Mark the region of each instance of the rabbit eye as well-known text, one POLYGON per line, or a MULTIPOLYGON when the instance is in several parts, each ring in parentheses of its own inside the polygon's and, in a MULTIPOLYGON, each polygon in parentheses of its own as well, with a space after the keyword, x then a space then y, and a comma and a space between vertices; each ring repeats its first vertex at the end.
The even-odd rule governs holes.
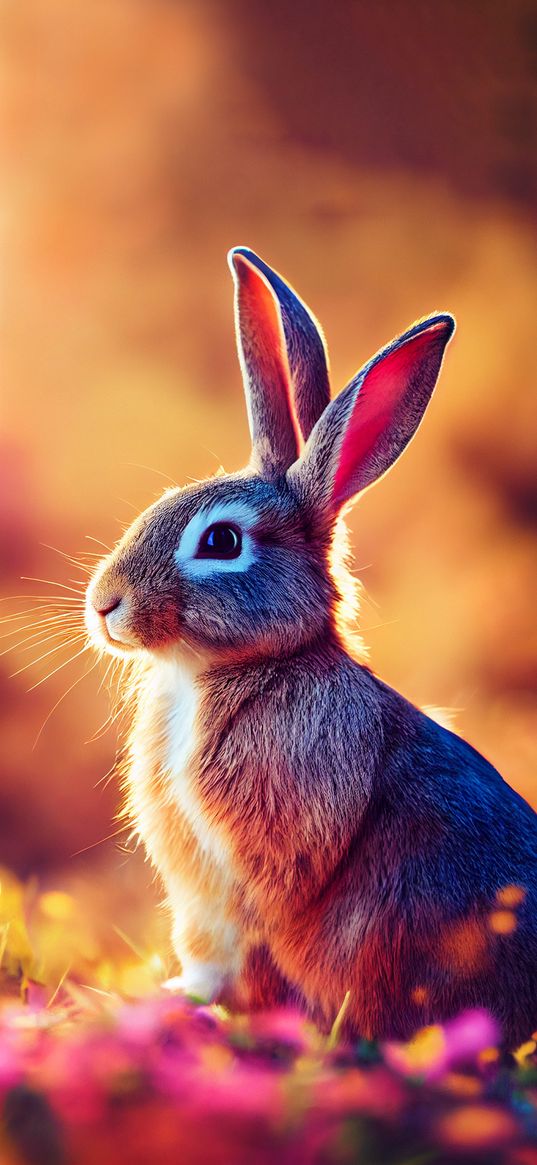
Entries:
POLYGON ((237 558, 241 554, 242 542, 240 529, 222 522, 209 526, 202 536, 197 551, 196 558, 232 559, 237 558))

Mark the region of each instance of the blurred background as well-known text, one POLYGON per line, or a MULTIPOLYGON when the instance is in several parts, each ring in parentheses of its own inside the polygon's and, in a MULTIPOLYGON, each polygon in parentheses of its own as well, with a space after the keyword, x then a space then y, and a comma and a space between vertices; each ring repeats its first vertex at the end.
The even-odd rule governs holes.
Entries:
MULTIPOLYGON (((247 243, 289 278, 325 325, 336 392, 372 352, 419 317, 438 308, 455 312, 459 326, 434 401, 416 441, 393 473, 355 507, 351 520, 354 553, 366 590, 361 623, 374 668, 415 702, 454 708, 456 726, 537 806, 537 633, 536 212, 537 192, 537 5, 529 0, 376 0, 293 0, 96 0, 91 4, 54 0, 38 5, 6 0, 2 7, 1 263, 0 522, 0 595, 75 595, 83 575, 50 546, 77 557, 113 543, 125 525, 169 483, 241 466, 248 459, 248 435, 232 328, 232 288, 225 257, 232 244, 247 243), (62 584, 21 582, 24 575, 62 584)), ((32 617, 3 625, 0 664, 0 864, 43 883, 92 879, 108 911, 114 894, 134 912, 150 873, 115 837, 118 784, 103 782, 117 752, 117 727, 106 727, 108 696, 90 657, 72 658, 79 647, 23 642, 32 617)), ((15 599, 1 603, 7 614, 22 609, 15 599)))

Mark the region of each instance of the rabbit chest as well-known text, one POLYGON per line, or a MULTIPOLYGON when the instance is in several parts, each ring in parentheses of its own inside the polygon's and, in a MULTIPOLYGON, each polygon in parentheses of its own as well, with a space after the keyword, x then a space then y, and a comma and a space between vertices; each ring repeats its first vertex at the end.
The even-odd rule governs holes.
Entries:
POLYGON ((133 738, 130 780, 130 808, 138 829, 154 863, 168 885, 184 877, 188 883, 207 875, 218 876, 221 885, 233 882, 231 857, 227 840, 200 799, 197 785, 198 713, 201 699, 195 667, 166 662, 152 669, 140 698, 138 718, 133 738))
POLYGON ((207 810, 201 803, 197 788, 197 770, 195 759, 198 744, 197 725, 200 697, 195 674, 186 669, 177 672, 177 683, 167 695, 167 741, 163 760, 171 791, 179 810, 187 822, 196 840, 202 855, 224 871, 229 873, 230 859, 228 845, 217 825, 211 823, 207 810))

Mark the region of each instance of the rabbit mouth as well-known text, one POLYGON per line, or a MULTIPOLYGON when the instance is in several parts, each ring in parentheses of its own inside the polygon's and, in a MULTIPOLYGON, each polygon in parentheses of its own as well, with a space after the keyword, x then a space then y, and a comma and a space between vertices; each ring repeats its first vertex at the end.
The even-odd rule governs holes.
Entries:
POLYGON ((116 654, 124 654, 139 649, 140 645, 129 626, 129 622, 124 609, 124 604, 120 601, 108 610, 97 610, 92 602, 87 600, 85 613, 86 625, 90 638, 98 649, 104 648, 116 654))
POLYGON ((119 622, 113 618, 114 613, 106 615, 104 621, 104 629, 108 642, 114 646, 119 646, 128 650, 131 650, 139 646, 134 640, 131 633, 119 622))

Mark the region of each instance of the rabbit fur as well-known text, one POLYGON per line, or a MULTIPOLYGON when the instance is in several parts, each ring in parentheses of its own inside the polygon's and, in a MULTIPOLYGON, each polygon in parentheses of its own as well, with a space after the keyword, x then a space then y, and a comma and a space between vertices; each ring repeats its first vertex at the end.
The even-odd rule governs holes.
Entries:
POLYGON ((133 716, 124 781, 127 813, 165 887, 185 992, 246 1009, 293 1002, 328 1030, 349 991, 344 1031, 367 1038, 403 1038, 466 1007, 486 1006, 497 1019, 509 1048, 526 1039, 537 1025, 537 816, 481 755, 376 678, 352 645, 346 620, 354 586, 341 551, 342 509, 389 468, 415 433, 434 388, 455 321, 440 313, 418 323, 373 358, 332 402, 323 336, 313 316, 288 284, 249 249, 236 247, 229 258, 235 282, 237 335, 252 441, 252 459, 245 470, 167 492, 143 513, 99 566, 87 590, 87 626, 95 646, 125 657, 133 716))

